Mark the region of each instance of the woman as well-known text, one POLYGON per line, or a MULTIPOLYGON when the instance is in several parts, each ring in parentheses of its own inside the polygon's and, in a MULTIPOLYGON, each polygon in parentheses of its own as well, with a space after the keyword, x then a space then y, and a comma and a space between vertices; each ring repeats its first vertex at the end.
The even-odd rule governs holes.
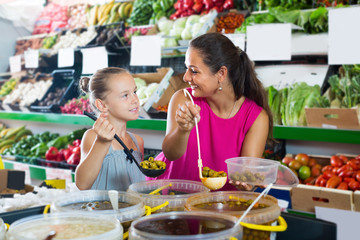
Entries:
MULTIPOLYGON (((163 152, 156 158, 167 162, 167 171, 157 179, 184 179, 200 181, 197 163, 198 156, 195 126, 195 118, 199 119, 199 129, 202 164, 216 171, 227 171, 226 159, 240 156, 261 157, 268 137, 272 132, 272 116, 267 101, 266 94, 261 82, 257 79, 253 64, 245 52, 238 48, 224 35, 217 33, 209 33, 192 40, 185 57, 186 72, 183 79, 190 84, 189 90, 193 97, 195 105, 185 96, 183 90, 176 92, 173 96, 169 104, 166 135, 162 145, 163 152)), ((230 190, 235 189, 229 183, 221 190, 230 190)))

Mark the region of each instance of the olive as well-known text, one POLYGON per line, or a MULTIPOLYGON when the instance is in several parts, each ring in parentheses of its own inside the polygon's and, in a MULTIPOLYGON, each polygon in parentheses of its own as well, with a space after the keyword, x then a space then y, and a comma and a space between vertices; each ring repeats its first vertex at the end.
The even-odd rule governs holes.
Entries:
POLYGON ((175 195, 175 193, 174 192, 170 192, 169 195, 175 195))
POLYGON ((208 176, 209 172, 209 171, 202 170, 202 176, 205 177, 209 177, 209 174, 208 176))
POLYGON ((203 170, 208 171, 211 169, 208 167, 204 167, 203 170))

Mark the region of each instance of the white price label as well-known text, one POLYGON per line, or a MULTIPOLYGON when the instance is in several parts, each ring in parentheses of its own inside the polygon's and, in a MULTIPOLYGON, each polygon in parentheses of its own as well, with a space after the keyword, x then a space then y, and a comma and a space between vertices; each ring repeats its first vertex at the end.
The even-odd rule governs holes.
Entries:
POLYGON ((30 169, 28 164, 21 163, 15 162, 13 162, 13 168, 16 170, 20 170, 25 172, 25 184, 31 184, 31 182, 30 169))
POLYGON ((65 179, 67 183, 71 183, 72 181, 72 174, 71 170, 66 169, 48 168, 47 166, 46 171, 46 179, 65 179))
POLYGON ((160 66, 161 64, 161 36, 155 35, 150 35, 148 36, 136 36, 132 37, 131 42, 132 40, 131 49, 131 54, 130 65, 133 66, 160 66))
POLYGON ((19 55, 10 57, 9 58, 10 72, 13 73, 22 71, 21 70, 21 55, 19 55))
POLYGON ((242 50, 244 51, 245 49, 245 34, 223 34, 227 37, 232 41, 234 45, 238 47, 242 50))
POLYGON ((267 61, 276 60, 291 60, 291 24, 259 24, 247 27, 247 44, 246 51, 250 58, 250 59, 254 61, 259 60, 267 61))
POLYGON ((74 49, 72 48, 66 48, 62 49, 59 49, 58 54, 58 66, 59 68, 66 67, 70 67, 74 65, 74 49))
POLYGON ((39 51, 37 50, 30 49, 24 52, 25 64, 25 68, 38 68, 39 64, 39 51))
POLYGON ((330 65, 343 64, 360 64, 360 30, 359 26, 360 20, 360 7, 348 7, 350 8, 329 9, 329 43, 328 62, 330 65))
POLYGON ((108 56, 105 47, 94 47, 96 48, 91 48, 81 49, 81 50, 83 57, 83 63, 82 74, 92 74, 96 72, 98 70, 103 68, 108 67, 108 56))

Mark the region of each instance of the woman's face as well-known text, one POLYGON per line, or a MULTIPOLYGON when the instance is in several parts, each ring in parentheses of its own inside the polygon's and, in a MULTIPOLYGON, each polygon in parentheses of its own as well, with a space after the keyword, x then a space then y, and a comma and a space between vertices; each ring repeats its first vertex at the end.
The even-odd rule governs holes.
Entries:
POLYGON ((187 69, 183 78, 184 81, 189 83, 192 90, 192 95, 196 97, 206 97, 211 95, 215 93, 219 87, 217 77, 216 79, 216 74, 213 74, 208 66, 206 66, 202 59, 202 57, 197 49, 191 47, 186 51, 185 61, 185 65, 187 69))
POLYGON ((139 108, 140 106, 138 97, 136 93, 136 85, 134 80, 132 76, 128 73, 119 74, 112 76, 109 80, 109 87, 110 91, 109 92, 105 99, 105 102, 108 108, 109 113, 116 118, 122 119, 127 121, 132 120, 136 120, 139 115, 139 108))

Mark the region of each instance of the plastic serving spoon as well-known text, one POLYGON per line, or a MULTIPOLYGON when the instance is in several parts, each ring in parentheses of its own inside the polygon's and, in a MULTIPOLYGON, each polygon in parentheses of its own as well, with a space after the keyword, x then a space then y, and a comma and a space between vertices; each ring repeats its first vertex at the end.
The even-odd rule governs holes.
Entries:
POLYGON ((115 190, 109 190, 108 193, 109 198, 113 208, 113 209, 116 214, 118 211, 118 192, 115 190))
MULTIPOLYGON (((117 134, 115 134, 114 138, 119 142, 124 149, 124 151, 126 154, 131 163, 135 162, 136 165, 143 174, 148 177, 157 177, 161 175, 165 172, 166 169, 161 169, 157 170, 153 169, 146 169, 141 167, 134 157, 131 152, 117 134)), ((98 119, 93 115, 90 113, 86 111, 85 111, 82 113, 90 118, 95 121, 98 119)))
MULTIPOLYGON (((208 177, 203 177, 202 174, 202 170, 203 166, 201 157, 200 146, 199 134, 198 127, 198 123, 196 118, 194 118, 195 122, 196 134, 197 138, 198 152, 198 160, 199 176, 203 184, 203 185, 211 190, 216 190, 221 188, 226 184, 227 178, 228 177, 212 177, 214 178, 208 177)), ((188 96, 193 104, 194 106, 194 102, 192 98, 190 93, 185 89, 184 88, 184 92, 185 96, 188 96)))

